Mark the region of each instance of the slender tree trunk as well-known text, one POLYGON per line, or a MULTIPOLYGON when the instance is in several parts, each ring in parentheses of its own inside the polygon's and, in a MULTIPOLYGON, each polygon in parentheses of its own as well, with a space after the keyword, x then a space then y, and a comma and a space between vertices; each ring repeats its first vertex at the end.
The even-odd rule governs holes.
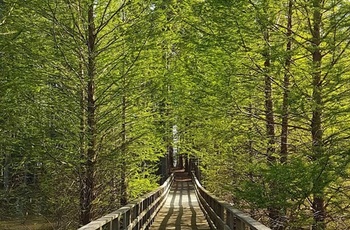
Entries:
POLYGON ((4 155, 5 157, 4 162, 4 166, 3 171, 4 169, 3 175, 4 191, 7 193, 9 191, 10 187, 10 155, 9 153, 5 153, 4 155))
MULTIPOLYGON (((252 164, 253 164, 254 155, 253 140, 252 136, 254 126, 253 119, 253 107, 251 103, 249 105, 248 111, 250 124, 251 124, 249 128, 248 129, 248 136, 247 134, 248 140, 248 145, 249 159, 249 163, 252 164)), ((250 210, 250 215, 254 218, 255 218, 257 213, 257 209, 252 206, 252 207, 250 210)), ((250 181, 253 182, 255 178, 253 172, 249 172, 248 176, 249 176, 250 181)))
POLYGON ((190 170, 189 165, 190 167, 189 162, 189 156, 187 155, 185 155, 185 172, 190 172, 190 170))
MULTIPOLYGON (((275 131, 274 112, 273 108, 272 89, 272 82, 271 77, 269 73, 269 71, 271 67, 271 61, 269 47, 266 47, 266 50, 264 55, 265 59, 264 65, 265 71, 264 75, 265 85, 265 106, 266 128, 268 141, 267 150, 267 157, 268 163, 274 163, 276 160, 274 154, 276 150, 275 147, 275 131)), ((267 28, 264 34, 265 43, 269 43, 269 32, 267 28)))
MULTIPOLYGON (((291 60, 292 38, 292 16, 293 0, 288 0, 287 24, 287 34, 286 32, 287 38, 286 51, 285 66, 285 70, 283 84, 283 91, 282 114, 281 135, 280 158, 281 164, 286 163, 288 156, 288 133, 289 113, 289 109, 290 75, 291 60)), ((281 230, 285 229, 285 220, 284 216, 286 215, 286 209, 282 207, 280 209, 274 210, 275 218, 278 218, 278 224, 272 229, 281 230)))
MULTIPOLYGON (((127 138, 126 133, 126 96, 124 91, 124 94, 122 98, 122 133, 121 131, 122 139, 122 144, 121 148, 122 160, 121 180, 121 193, 120 204, 123 206, 127 204, 128 203, 127 184, 126 169, 127 171, 127 163, 125 158, 127 157, 126 138, 127 138)), ((125 80, 125 76, 124 79, 124 88, 126 83, 125 80)))
MULTIPOLYGON (((166 153, 159 160, 158 170, 157 175, 161 176, 160 181, 160 183, 162 183, 166 180, 167 168, 169 167, 167 167, 169 160, 168 152, 169 150, 168 137, 169 133, 167 129, 168 125, 167 116, 167 111, 166 104, 167 96, 165 96, 162 100, 159 105, 159 113, 161 118, 159 124, 163 137, 163 142, 165 145, 166 149, 166 153)), ((164 94, 166 91, 166 89, 163 89, 164 94)))
POLYGON ((171 172, 171 168, 173 168, 174 162, 174 148, 171 144, 169 147, 168 145, 168 154, 169 152, 168 161, 169 161, 168 164, 168 174, 172 173, 171 172))
POLYGON ((283 86, 284 91, 283 93, 282 112, 282 116, 281 139, 281 144, 280 157, 281 155, 280 162, 284 164, 287 160, 288 154, 288 134, 289 112, 289 97, 290 73, 291 61, 292 57, 291 55, 292 43, 292 16, 293 0, 289 0, 288 6, 287 21, 287 34, 286 32, 287 38, 286 53, 285 66, 285 70, 283 86))
POLYGON ((183 159, 183 155, 182 154, 178 156, 178 160, 177 167, 181 169, 183 169, 184 166, 182 165, 184 165, 183 162, 184 164, 183 159))
MULTIPOLYGON (((120 205, 123 206, 127 204, 128 203, 128 199, 127 186, 128 188, 127 179, 127 173, 126 175, 127 167, 127 163, 126 159, 128 154, 127 152, 127 148, 126 144, 127 138, 126 124, 127 120, 126 114, 127 110, 127 97, 126 93, 127 81, 126 77, 125 64, 126 66, 125 60, 123 60, 121 73, 122 73, 123 78, 122 79, 122 111, 121 118, 122 116, 121 137, 122 142, 121 151, 121 176, 120 174, 121 184, 120 205)), ((123 9, 122 14, 122 21, 126 23, 126 13, 123 9)), ((123 44, 123 53, 125 54, 126 50, 125 49, 125 44, 123 44)))
POLYGON ((85 102, 86 94, 84 70, 84 62, 82 54, 80 52, 80 62, 79 66, 80 70, 80 74, 79 79, 81 83, 80 86, 79 90, 80 90, 79 94, 80 104, 80 134, 79 138, 80 144, 80 151, 81 159, 84 159, 86 156, 86 100, 85 102))
MULTIPOLYGON (((84 86, 84 78, 83 63, 81 63, 80 66, 80 78, 82 85, 80 91, 80 135, 79 139, 80 143, 80 156, 81 162, 85 162, 87 156, 86 153, 86 140, 85 142, 86 134, 86 105, 85 98, 86 96, 84 86)), ((86 201, 85 194, 86 191, 85 186, 86 186, 85 181, 86 167, 85 163, 82 163, 80 167, 79 177, 80 189, 80 206, 81 212, 80 216, 81 220, 80 221, 82 225, 83 223, 83 214, 82 210, 85 210, 85 199, 86 201)))
POLYGON ((96 66, 95 59, 96 52, 95 51, 96 38, 94 22, 94 9, 93 4, 90 4, 88 12, 88 39, 87 43, 88 53, 88 58, 87 75, 88 79, 87 96, 87 150, 86 167, 85 176, 83 180, 83 186, 81 194, 82 205, 81 210, 81 224, 84 225, 90 222, 92 217, 91 213, 92 209, 92 203, 94 199, 94 169, 96 158, 96 136, 97 132, 96 125, 96 121, 95 88, 95 82, 94 82, 96 73, 95 70, 96 66))
MULTIPOLYGON (((160 105, 160 111, 162 122, 162 126, 164 127, 163 134, 164 135, 163 139, 166 149, 166 153, 164 158, 160 159, 160 170, 162 178, 160 182, 164 182, 168 176, 170 172, 171 168, 170 162, 171 154, 173 154, 173 138, 172 129, 173 125, 169 118, 170 118, 170 107, 168 102, 169 100, 169 92, 171 87, 168 76, 167 77, 168 72, 171 68, 171 59, 172 47, 174 44, 166 38, 163 42, 162 47, 164 51, 163 56, 164 66, 167 72, 165 73, 164 80, 164 84, 162 90, 164 97, 160 105)), ((174 2, 170 2, 164 1, 160 4, 160 8, 164 10, 166 17, 166 21, 169 22, 173 19, 174 14, 172 6, 177 4, 174 2)), ((172 23, 168 23, 165 29, 165 33, 171 31, 171 27, 168 26, 172 23)))
MULTIPOLYGON (((321 69, 322 57, 320 45, 321 43, 321 25, 322 19, 321 8, 322 0, 313 0, 313 24, 311 29, 312 37, 312 56, 313 80, 312 84, 313 88, 312 101, 314 105, 313 106, 311 125, 311 129, 313 152, 313 156, 315 161, 321 157, 323 152, 323 141, 322 118, 322 80, 321 76, 322 74, 321 69)), ((312 227, 313 230, 322 230, 326 229, 325 219, 326 213, 324 202, 323 192, 323 188, 314 184, 315 190, 321 190, 319 191, 315 191, 312 206, 313 211, 314 215, 314 223, 312 227)))
MULTIPOLYGON (((267 27, 265 30, 264 37, 266 44, 266 50, 264 55, 265 59, 264 66, 265 71, 264 75, 265 85, 265 110, 266 126, 266 130, 268 142, 266 153, 267 153, 267 163, 271 165, 276 163, 276 157, 273 155, 276 153, 275 140, 275 132, 274 111, 272 93, 272 80, 270 74, 271 62, 271 58, 270 49, 268 46, 270 38, 269 30, 267 27)), ((268 208, 268 213, 270 220, 270 227, 275 230, 283 229, 280 224, 280 212, 279 208, 274 205, 270 205, 268 208)), ((279 192, 274 190, 276 186, 274 182, 270 183, 271 191, 279 192)))

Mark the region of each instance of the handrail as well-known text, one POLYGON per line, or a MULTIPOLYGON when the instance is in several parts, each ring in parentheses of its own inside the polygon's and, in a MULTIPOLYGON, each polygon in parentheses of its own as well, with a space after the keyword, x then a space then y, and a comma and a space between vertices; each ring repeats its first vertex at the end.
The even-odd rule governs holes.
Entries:
POLYGON ((194 183, 197 196, 199 199, 201 207, 203 211, 207 216, 208 221, 212 223, 212 228, 222 230, 271 230, 271 229, 250 217, 250 216, 234 208, 228 203, 220 200, 203 188, 193 172, 192 173, 192 179, 194 183))
POLYGON ((119 209, 96 220, 91 222, 88 224, 79 228, 78 230, 123 230, 125 229, 130 230, 134 230, 145 229, 152 224, 154 218, 160 209, 163 205, 170 190, 170 188, 174 178, 174 174, 171 175, 157 190, 147 194, 136 200, 119 209))

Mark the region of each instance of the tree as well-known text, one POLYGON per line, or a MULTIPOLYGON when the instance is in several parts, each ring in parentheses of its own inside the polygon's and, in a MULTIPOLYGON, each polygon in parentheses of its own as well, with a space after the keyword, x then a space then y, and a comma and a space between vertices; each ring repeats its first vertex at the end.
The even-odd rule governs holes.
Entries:
MULTIPOLYGON (((204 180, 210 190, 219 187, 218 173, 227 173, 224 169, 229 169, 234 176, 233 183, 237 189, 225 186, 232 195, 235 202, 242 204, 241 208, 249 207, 257 215, 257 211, 272 207, 281 213, 272 218, 272 226, 276 227, 303 226, 302 222, 308 222, 310 226, 322 226, 322 218, 311 223, 322 211, 326 205, 312 205, 314 212, 311 216, 307 209, 308 200, 318 200, 317 196, 326 197, 334 197, 330 189, 344 179, 343 175, 330 173, 335 165, 345 167, 347 160, 339 165, 336 143, 334 137, 338 135, 340 141, 347 131, 341 134, 335 131, 340 123, 334 116, 341 116, 342 110, 331 108, 329 103, 346 95, 343 85, 347 80, 347 73, 338 61, 347 60, 346 53, 347 49, 346 30, 341 29, 344 22, 343 12, 337 10, 344 3, 331 3, 312 8, 312 4, 286 1, 287 10, 283 11, 282 5, 275 4, 269 8, 269 13, 264 12, 267 8, 262 6, 267 1, 256 1, 246 4, 239 2, 206 2, 193 5, 193 14, 199 17, 187 19, 189 43, 186 47, 192 61, 184 59, 187 64, 187 75, 182 92, 188 90, 191 100, 183 100, 185 118, 181 127, 187 138, 184 142, 190 152, 197 153, 204 167, 204 180), (315 9, 320 10, 322 18, 321 40, 319 45, 310 46, 318 35, 314 31, 313 18, 320 13, 310 14, 315 9), (325 64, 316 68, 312 60, 317 50, 322 54, 320 59, 327 60, 325 64), (329 137, 314 141, 323 123, 327 128, 329 137), (315 150, 315 143, 321 143, 323 152, 326 144, 327 153, 318 154, 310 156, 310 149, 315 150), (219 119, 226 124, 230 115, 232 124, 239 123, 239 129, 218 126, 219 119), (230 162, 228 155, 236 161, 244 162, 251 166, 245 170, 230 162), (314 83, 316 70, 328 72, 314 83), (234 152, 243 151, 239 158, 230 152, 233 148, 234 152), (268 165, 261 161, 266 155, 270 160, 268 165), (315 128, 316 120, 322 121, 320 127, 315 128), (327 97, 326 104, 317 97, 327 97), (221 138, 215 138, 215 129, 220 134, 221 138), (307 83, 312 75, 313 87, 307 83), (264 136, 263 124, 269 132, 264 136), (201 77, 202 84, 196 81, 197 76, 201 77), (329 88, 338 85, 336 92, 329 88), (207 134, 202 138, 198 130, 207 134), (261 102, 264 98, 266 105, 264 109, 261 102), (248 202, 248 206, 235 197, 248 202), (212 99, 219 99, 222 103, 217 103, 212 99), (225 139, 231 133, 232 140, 225 139), (251 157, 243 157, 248 151, 251 157), (228 96, 231 89, 234 97, 228 96), (298 194, 289 191, 303 191, 298 194), (191 111, 193 115, 188 115, 186 111, 191 111), (259 76, 265 76, 262 82, 259 76), (206 104, 203 98, 211 102, 206 104), (230 110, 230 114, 221 112, 230 110), (320 192, 326 190, 327 195, 320 192), (225 149, 224 145, 232 147, 225 149), (267 189, 266 184, 272 185, 267 189), (261 27, 268 29, 268 33, 261 27), (240 143, 247 143, 246 147, 240 143), (332 145, 328 140, 332 139, 332 145), (269 154, 265 154, 265 148, 269 154), (219 83, 220 87, 214 85, 219 83)), ((327 204, 332 205, 333 198, 327 204)))
MULTIPOLYGON (((149 37, 143 38, 143 34, 151 34, 151 12, 150 3, 125 1, 118 3, 110 1, 99 2, 89 1, 78 2, 72 1, 55 1, 45 4, 39 1, 22 2, 16 6, 20 13, 27 12, 36 17, 31 21, 18 16, 17 23, 26 26, 31 25, 34 34, 43 39, 36 39, 41 46, 36 44, 33 37, 25 36, 25 48, 20 52, 31 57, 32 61, 39 64, 28 70, 28 76, 40 77, 29 90, 37 93, 34 103, 36 110, 28 110, 28 116, 36 116, 39 120, 31 125, 27 120, 19 124, 20 128, 37 131, 36 155, 22 154, 33 163, 42 165, 37 186, 42 189, 42 196, 51 199, 39 201, 46 207, 46 211, 40 210, 34 214, 44 212, 60 218, 62 228, 76 225, 76 218, 67 222, 66 216, 76 216, 80 202, 80 223, 85 224, 92 218, 119 207, 120 203, 109 203, 110 199, 123 197, 119 189, 125 184, 127 196, 133 198, 154 188, 158 179, 150 174, 154 171, 154 164, 162 154, 161 141, 154 131, 154 119, 151 109, 155 103, 150 95, 151 91, 146 87, 151 78, 152 69, 146 59, 152 52, 144 52, 146 46, 153 46, 149 41, 149 37), (128 19, 123 21, 119 14, 123 11, 128 13, 128 19), (136 190, 137 183, 148 185, 136 190), (124 172, 125 182, 119 180, 124 172), (113 177, 106 176, 109 169, 113 177), (114 186, 108 188, 112 180, 114 186), (59 196, 59 191, 67 191, 59 196), (126 162, 123 167, 119 162, 126 162), (153 146, 147 147, 151 141, 153 146), (38 71, 33 71, 39 65, 38 71)), ((16 135, 13 139, 25 141, 29 144, 28 140, 16 135)), ((22 108, 27 109, 27 104, 21 104, 22 108)), ((28 170, 38 175, 32 168, 28 170)), ((9 108, 15 103, 11 101, 9 108)), ((17 81, 14 87, 18 87, 17 81)))

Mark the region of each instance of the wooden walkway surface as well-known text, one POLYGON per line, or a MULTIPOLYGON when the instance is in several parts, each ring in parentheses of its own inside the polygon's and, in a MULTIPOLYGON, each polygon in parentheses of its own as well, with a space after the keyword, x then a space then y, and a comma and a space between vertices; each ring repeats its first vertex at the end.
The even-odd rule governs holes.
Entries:
POLYGON ((198 201, 194 189, 194 187, 188 174, 183 172, 175 172, 175 180, 165 203, 157 215, 151 227, 150 226, 150 230, 166 230, 171 229, 180 230, 209 230, 211 229, 202 211, 199 206, 198 201))

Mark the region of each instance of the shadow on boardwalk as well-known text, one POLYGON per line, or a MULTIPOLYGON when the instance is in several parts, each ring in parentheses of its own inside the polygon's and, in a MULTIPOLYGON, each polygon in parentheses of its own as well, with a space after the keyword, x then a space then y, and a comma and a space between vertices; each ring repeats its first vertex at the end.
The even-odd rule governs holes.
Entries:
POLYGON ((211 229, 208 224, 204 215, 199 206, 197 198, 195 194, 194 188, 190 178, 187 173, 178 170, 175 174, 175 180, 173 184, 168 197, 164 205, 157 215, 154 222, 150 228, 152 230, 165 230, 170 229, 181 230, 209 230, 211 229))

